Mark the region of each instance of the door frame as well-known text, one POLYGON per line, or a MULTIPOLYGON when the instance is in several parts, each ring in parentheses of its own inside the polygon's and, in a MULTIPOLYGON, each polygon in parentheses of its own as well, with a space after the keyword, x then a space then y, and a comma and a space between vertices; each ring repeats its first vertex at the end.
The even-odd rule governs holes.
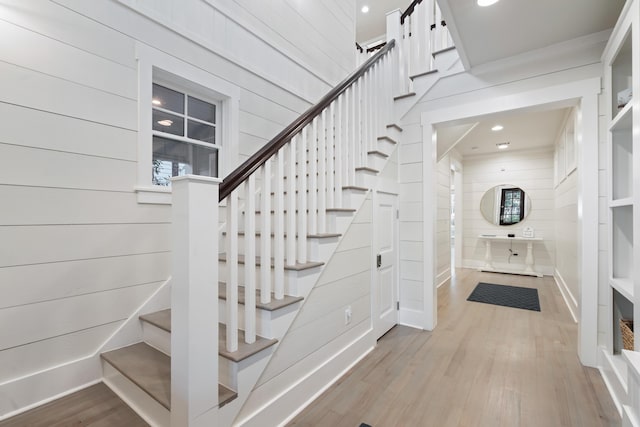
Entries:
POLYGON ((580 290, 578 332, 578 355, 583 365, 595 367, 597 363, 598 303, 598 193, 593 191, 598 182, 598 113, 598 97, 601 91, 601 78, 595 77, 510 94, 480 99, 450 107, 421 113, 423 152, 423 201, 425 208, 423 213, 424 271, 424 297, 423 328, 432 331, 437 324, 436 251, 435 241, 436 225, 437 144, 437 125, 517 110, 532 111, 554 107, 580 106, 578 125, 578 195, 578 264, 580 279, 580 290))

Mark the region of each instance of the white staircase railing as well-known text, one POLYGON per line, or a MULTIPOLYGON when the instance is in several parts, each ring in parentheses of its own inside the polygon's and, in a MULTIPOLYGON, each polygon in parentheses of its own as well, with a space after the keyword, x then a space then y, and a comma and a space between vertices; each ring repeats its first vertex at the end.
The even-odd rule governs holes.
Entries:
POLYGON ((387 15, 387 39, 399 40, 398 47, 398 61, 399 67, 394 94, 400 95, 412 92, 412 77, 434 70, 434 54, 440 51, 453 46, 451 36, 445 22, 442 18, 441 12, 435 0, 414 0, 403 14, 398 10, 391 12, 387 15))
POLYGON ((391 82, 397 68, 391 51, 395 42, 391 42, 327 95, 320 103, 310 109, 225 179, 220 189, 221 201, 226 198, 227 214, 225 239, 226 265, 226 350, 232 352, 238 349, 238 288, 244 285, 244 336, 247 344, 256 340, 255 295, 256 283, 259 283, 260 301, 267 304, 272 298, 279 299, 294 291, 288 288, 285 270, 298 268, 311 261, 307 241, 307 235, 321 235, 329 231, 326 211, 342 207, 342 189, 346 186, 356 186, 361 184, 355 172, 358 167, 366 167, 367 153, 375 149, 377 138, 391 120, 393 100, 391 82), (257 236, 260 236, 260 257, 256 256, 257 236), (244 248, 238 248, 239 236, 243 232, 244 248), (244 279, 240 274, 240 263, 244 263, 244 279), (239 199, 243 199, 243 211, 240 207, 239 199), (256 181, 261 184, 256 191, 256 181), (261 226, 258 233, 256 222, 261 226), (245 229, 240 230, 240 221, 245 229), (242 259, 237 255, 243 251, 242 259))

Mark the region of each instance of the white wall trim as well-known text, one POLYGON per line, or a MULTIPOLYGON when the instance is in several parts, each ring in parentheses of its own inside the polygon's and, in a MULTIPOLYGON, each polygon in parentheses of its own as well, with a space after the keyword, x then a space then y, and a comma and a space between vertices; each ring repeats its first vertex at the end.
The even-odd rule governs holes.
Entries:
POLYGON ((565 281, 560 273, 556 267, 553 277, 556 284, 566 304, 575 323, 578 323, 577 313, 578 311, 578 304, 575 298, 568 287, 565 281))
POLYGON ((401 325, 418 329, 423 330, 424 312, 418 310, 403 308, 401 304, 398 316, 398 324, 401 325))
POLYGON ((435 239, 436 218, 435 213, 436 202, 435 197, 436 149, 435 126, 456 120, 467 119, 488 114, 506 112, 512 110, 567 106, 581 104, 581 116, 577 122, 579 166, 578 204, 579 218, 579 259, 581 298, 579 305, 581 309, 578 338, 578 354, 582 363, 587 366, 596 367, 597 349, 598 288, 597 284, 598 246, 598 193, 593 191, 593 183, 598 181, 598 95, 601 90, 601 79, 597 77, 579 80, 472 102, 422 113, 421 122, 423 129, 423 199, 425 204, 424 215, 424 267, 425 277, 423 322, 427 327, 436 324, 437 309, 436 276, 433 259, 436 250, 435 239))
POLYGON ((451 278, 451 268, 447 268, 446 270, 438 274, 436 278, 437 288, 439 288, 451 278))
POLYGON ((136 41, 136 56, 138 63, 138 174, 135 190, 140 203, 171 204, 171 189, 153 186, 151 182, 152 148, 152 84, 156 79, 166 80, 188 88, 203 88, 222 103, 222 117, 221 122, 222 140, 219 158, 219 176, 224 177, 239 163, 239 108, 240 88, 214 75, 138 41, 136 41))

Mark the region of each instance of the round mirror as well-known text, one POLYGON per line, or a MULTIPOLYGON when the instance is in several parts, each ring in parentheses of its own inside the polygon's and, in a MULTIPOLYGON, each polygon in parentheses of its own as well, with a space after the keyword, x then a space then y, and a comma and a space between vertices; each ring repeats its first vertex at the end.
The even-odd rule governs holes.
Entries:
POLYGON ((531 201, 528 195, 520 188, 513 185, 503 184, 494 187, 486 191, 481 200, 480 209, 483 216, 487 221, 495 225, 502 225, 506 226, 516 224, 524 220, 529 213, 531 208, 531 201))

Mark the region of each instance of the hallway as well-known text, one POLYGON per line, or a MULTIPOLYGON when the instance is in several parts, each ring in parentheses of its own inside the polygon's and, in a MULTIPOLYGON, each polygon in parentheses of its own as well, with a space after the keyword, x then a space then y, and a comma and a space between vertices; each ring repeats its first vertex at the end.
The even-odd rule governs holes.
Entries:
POLYGON ((415 329, 398 326, 381 339, 375 349, 355 367, 291 422, 291 426, 355 426, 366 423, 375 427, 400 426, 612 426, 621 425, 618 413, 597 370, 582 367, 576 353, 577 326, 572 320, 552 277, 537 278, 481 272, 464 269, 458 271, 452 282, 446 282, 438 291, 438 326, 434 332, 421 332, 415 329), (493 283, 538 288, 542 312, 529 311, 465 301, 479 281, 493 283))

